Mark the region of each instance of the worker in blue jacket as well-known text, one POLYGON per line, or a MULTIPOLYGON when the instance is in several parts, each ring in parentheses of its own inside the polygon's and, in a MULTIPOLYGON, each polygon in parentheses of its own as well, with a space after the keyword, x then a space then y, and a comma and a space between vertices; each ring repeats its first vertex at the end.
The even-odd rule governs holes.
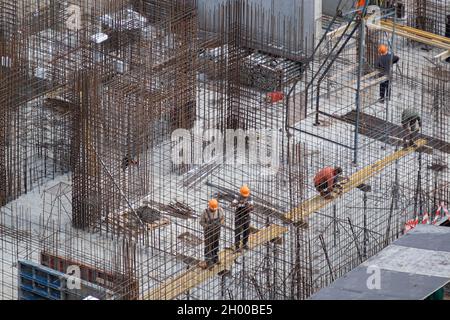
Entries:
MULTIPOLYGON (((395 64, 399 61, 399 57, 392 54, 388 52, 388 47, 382 43, 378 48, 379 57, 376 61, 375 66, 377 68, 381 71, 383 76, 390 77, 391 63, 395 64)), ((380 103, 384 103, 385 99, 390 97, 391 92, 390 87, 390 81, 389 79, 380 83, 380 103)))

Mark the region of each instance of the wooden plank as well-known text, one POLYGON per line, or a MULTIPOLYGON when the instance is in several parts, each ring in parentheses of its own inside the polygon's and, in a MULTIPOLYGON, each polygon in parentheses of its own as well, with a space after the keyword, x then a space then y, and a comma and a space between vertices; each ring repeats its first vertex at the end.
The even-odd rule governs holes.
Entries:
MULTIPOLYGON (((327 33, 326 36, 329 39, 334 37, 338 37, 342 35, 346 29, 348 25, 349 24, 344 24, 338 28, 327 33)), ((355 22, 352 22, 348 28, 347 31, 347 32, 352 30, 350 29, 353 28, 355 24, 355 22)))
POLYGON ((443 61, 444 60, 445 60, 450 57, 450 50, 447 50, 435 56, 434 59, 443 61))
MULTIPOLYGON (((403 140, 406 134, 404 128, 400 125, 395 124, 365 113, 360 111, 360 125, 358 128, 359 133, 376 140, 393 145, 399 145, 403 140)), ((434 149, 445 153, 450 154, 450 143, 443 140, 434 138, 428 135, 418 133, 416 137, 418 139, 423 139, 427 140, 427 145, 424 147, 419 150, 430 155, 434 149)), ((348 113, 340 117, 341 120, 354 125, 356 121, 357 112, 353 110, 348 113)))
MULTIPOLYGON (((376 77, 380 75, 380 71, 379 70, 375 70, 377 71, 374 71, 361 77, 361 81, 367 80, 367 79, 376 77)), ((358 80, 355 80, 355 84, 356 82, 358 80)))
MULTIPOLYGON (((384 81, 388 79, 388 77, 384 76, 379 77, 381 73, 379 70, 375 70, 377 71, 372 72, 361 77, 361 90, 363 90, 377 83, 384 81), (370 82, 373 78, 376 78, 375 80, 370 82), (370 81, 367 84, 366 81, 370 81)), ((357 77, 355 79, 342 83, 341 84, 341 88, 347 88, 355 90, 357 90, 357 86, 356 85, 358 80, 357 77)))
MULTIPOLYGON (((383 81, 388 80, 388 76, 381 76, 380 78, 381 72, 378 70, 372 72, 361 77, 361 89, 359 90, 363 90, 374 85, 374 84, 379 83, 383 81), (366 81, 367 80, 370 82, 366 83, 366 81), (375 80, 372 79, 376 78, 375 79, 375 80)), ((350 86, 355 90, 357 89, 357 80, 359 79, 355 79, 351 82, 350 86)))
POLYGON ((342 196, 379 173, 386 167, 395 161, 404 157, 414 152, 419 147, 426 145, 426 140, 422 139, 416 141, 416 147, 411 147, 397 151, 374 163, 374 164, 367 166, 350 176, 348 182, 342 185, 343 189, 341 194, 334 193, 334 199, 326 199, 318 195, 304 202, 299 206, 286 214, 284 219, 296 223, 302 223, 306 217, 334 202, 334 200, 342 196))
POLYGON ((350 74, 359 66, 356 64, 352 64, 351 66, 342 70, 336 70, 335 69, 336 73, 326 78, 329 81, 336 81, 338 77, 343 75, 344 74, 350 74))
POLYGON ((381 77, 376 79, 372 81, 366 83, 362 83, 360 89, 361 91, 374 86, 381 83, 382 82, 386 81, 390 78, 387 76, 383 76, 381 77))
MULTIPOLYGON (((170 300, 175 298, 181 294, 205 282, 221 272, 230 269, 235 262, 235 260, 245 252, 236 252, 230 249, 224 249, 219 254, 219 258, 220 264, 216 264, 210 269, 204 269, 196 266, 171 279, 170 278, 160 285, 153 289, 144 296, 144 300, 170 300)), ((287 228, 275 224, 273 224, 255 233, 250 235, 248 244, 250 249, 254 249, 264 244, 280 237, 283 233, 287 232, 287 228)))

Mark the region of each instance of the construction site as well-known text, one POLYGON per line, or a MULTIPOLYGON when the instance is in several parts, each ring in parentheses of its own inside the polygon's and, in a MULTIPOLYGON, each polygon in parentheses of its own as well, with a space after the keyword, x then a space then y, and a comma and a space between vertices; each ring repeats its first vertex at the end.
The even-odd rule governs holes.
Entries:
MULTIPOLYGON (((445 236, 449 219, 450 181, 450 0, 355 1, 337 0, 0 0, 0 300, 292 300, 307 300, 396 242, 424 231, 445 236), (329 194, 318 187, 317 175, 326 168, 336 172, 327 178, 329 194), (242 200, 251 207, 243 228, 237 218, 242 200), (208 219, 219 220, 212 243, 208 238, 208 219), (243 247, 237 246, 236 233, 241 234, 243 247)), ((443 287, 449 295, 450 269, 448 262, 436 266, 431 258, 425 268, 439 269, 440 284, 425 290, 424 297, 443 287)), ((447 247, 433 241, 426 241, 437 257, 450 257, 450 240, 447 247)))

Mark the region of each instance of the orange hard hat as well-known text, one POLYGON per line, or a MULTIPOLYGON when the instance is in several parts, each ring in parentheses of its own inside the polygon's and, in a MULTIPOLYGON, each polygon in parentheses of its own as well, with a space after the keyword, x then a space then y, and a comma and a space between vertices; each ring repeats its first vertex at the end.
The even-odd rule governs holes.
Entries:
POLYGON ((208 205, 209 209, 213 210, 214 211, 218 209, 218 201, 215 199, 211 199, 210 201, 209 199, 208 205))
POLYGON ((380 45, 379 45, 378 49, 378 53, 382 55, 384 55, 388 53, 388 47, 386 45, 382 44, 380 45))
POLYGON ((358 0, 356 6, 357 8, 361 8, 365 6, 366 2, 366 0, 358 0))
POLYGON ((250 190, 248 186, 247 185, 243 185, 240 189, 240 194, 244 197, 248 197, 250 194, 250 190))

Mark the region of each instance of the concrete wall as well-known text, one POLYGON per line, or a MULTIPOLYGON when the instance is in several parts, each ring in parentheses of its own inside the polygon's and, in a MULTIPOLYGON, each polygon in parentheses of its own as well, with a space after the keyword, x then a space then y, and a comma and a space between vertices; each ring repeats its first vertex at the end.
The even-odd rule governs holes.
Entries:
MULTIPOLYGON (((271 15, 288 19, 293 26, 292 31, 295 31, 296 40, 292 42, 295 43, 295 48, 290 43, 289 46, 295 51, 299 51, 306 46, 309 49, 313 47, 314 42, 317 37, 316 32, 317 28, 321 28, 320 20, 322 13, 322 4, 321 0, 248 0, 248 3, 256 6, 264 10, 267 14, 265 19, 258 28, 258 30, 263 30, 265 37, 269 32, 266 30, 270 24, 271 15)), ((217 31, 218 27, 214 25, 218 20, 212 18, 212 11, 220 5, 228 3, 228 0, 198 0, 199 14, 200 25, 209 31, 217 31)), ((274 39, 276 43, 282 43, 287 41, 283 37, 284 35, 280 32, 281 35, 274 39)), ((269 33, 277 35, 279 32, 271 30, 269 33)))
MULTIPOLYGON (((330 16, 334 16, 336 14, 336 10, 339 2, 339 0, 313 0, 318 2, 322 1, 323 13, 330 16)), ((355 1, 343 0, 342 5, 341 4, 343 12, 350 10, 352 7, 355 1)))

